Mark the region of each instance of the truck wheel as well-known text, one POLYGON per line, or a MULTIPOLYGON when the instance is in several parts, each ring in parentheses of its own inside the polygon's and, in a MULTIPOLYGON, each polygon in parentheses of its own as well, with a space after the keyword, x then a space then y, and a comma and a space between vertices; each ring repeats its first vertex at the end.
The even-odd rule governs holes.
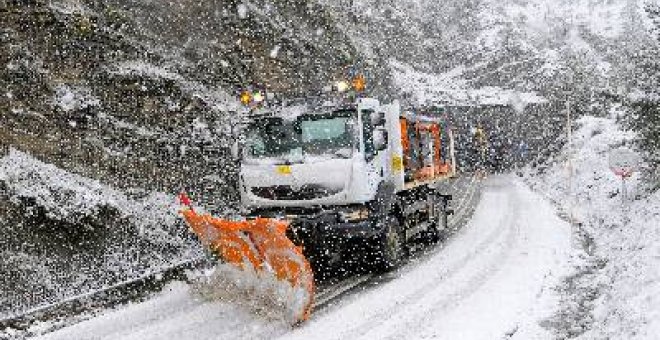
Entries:
POLYGON ((435 244, 443 240, 446 235, 448 227, 448 201, 444 199, 440 203, 436 205, 436 209, 440 210, 440 215, 429 229, 426 231, 424 240, 428 245, 435 244))
POLYGON ((393 216, 388 216, 384 230, 382 235, 377 239, 375 249, 375 269, 379 271, 389 271, 399 266, 405 255, 404 237, 398 219, 393 216))
POLYGON ((441 232, 438 227, 437 223, 429 227, 429 229, 423 234, 424 238, 423 237, 423 242, 428 245, 432 245, 438 243, 441 239, 442 230, 441 232))
POLYGON ((453 210, 450 210, 450 199, 444 198, 443 199, 442 206, 442 210, 443 210, 441 219, 442 227, 442 231, 443 233, 447 233, 449 228, 449 214, 453 214, 453 210))
POLYGON ((449 214, 448 210, 448 205, 445 201, 444 208, 441 219, 442 231, 445 232, 448 230, 449 226, 448 220, 449 214))

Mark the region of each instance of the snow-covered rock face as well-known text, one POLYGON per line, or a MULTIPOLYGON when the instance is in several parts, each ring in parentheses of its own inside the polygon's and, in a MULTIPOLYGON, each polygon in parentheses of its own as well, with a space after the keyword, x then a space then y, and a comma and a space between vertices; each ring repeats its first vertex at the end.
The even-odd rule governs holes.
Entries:
POLYGON ((155 192, 127 194, 98 182, 65 171, 50 164, 44 163, 27 154, 11 148, 7 156, 0 158, 0 223, 3 227, 2 256, 0 263, 0 277, 12 279, 0 279, 0 318, 31 308, 126 280, 191 257, 199 256, 201 252, 196 243, 186 236, 186 230, 177 216, 178 204, 173 196, 155 192))
MULTIPOLYGON (((102 2, 83 0, 57 0, 6 4, 0 1, 3 11, 0 45, 8 47, 0 52, 0 89, 0 109, 3 113, 0 124, 0 144, 12 143, 33 154, 67 169, 74 169, 118 187, 144 187, 155 190, 173 192, 180 189, 184 180, 192 191, 205 191, 211 176, 221 176, 225 181, 222 186, 225 195, 238 198, 231 184, 237 169, 228 164, 229 128, 243 107, 238 103, 236 93, 239 87, 253 84, 267 86, 274 92, 300 96, 320 89, 346 66, 347 60, 360 59, 358 54, 324 10, 313 2, 298 0, 188 2, 158 3, 151 1, 110 0, 102 2), (199 120, 206 124, 206 131, 202 131, 203 147, 197 137, 199 120), (81 164, 81 159, 94 160, 81 164)), ((211 201, 217 194, 205 194, 205 199, 211 201)))
MULTIPOLYGON (((0 160, 0 181, 4 182, 6 188, 14 199, 32 199, 37 206, 42 207, 50 218, 74 223, 87 216, 94 216, 98 214, 102 206, 111 207, 120 211, 122 215, 130 216, 141 215, 143 210, 139 202, 131 201, 124 193, 103 185, 99 182, 66 172, 52 165, 41 162, 22 152, 11 149, 8 155, 0 160)), ((165 219, 157 222, 163 225, 175 225, 176 210, 174 197, 168 196, 154 197, 150 200, 164 209, 154 215, 165 219)), ((150 233, 155 231, 145 227, 143 231, 150 233)), ((149 223, 149 219, 141 220, 140 223, 149 223)))

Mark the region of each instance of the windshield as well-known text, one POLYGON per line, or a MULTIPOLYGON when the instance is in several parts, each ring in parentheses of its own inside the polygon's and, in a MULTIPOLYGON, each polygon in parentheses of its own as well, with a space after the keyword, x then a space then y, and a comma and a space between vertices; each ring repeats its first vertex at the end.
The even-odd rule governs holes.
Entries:
POLYGON ((297 125, 297 129, 300 134, 301 145, 304 154, 319 155, 324 155, 328 154, 348 158, 352 156, 352 153, 357 144, 356 116, 354 111, 338 111, 328 114, 317 114, 305 115, 298 118, 297 125))
POLYGON ((289 121, 273 117, 257 120, 247 128, 245 135, 245 142, 244 155, 246 159, 278 159, 288 162, 299 162, 303 156, 325 156, 345 158, 350 158, 357 145, 357 123, 355 111, 348 110, 325 113, 307 114, 299 116, 296 121, 289 121))
POLYGON ((246 135, 244 153, 247 159, 270 158, 281 158, 288 159, 301 154, 301 148, 298 135, 294 130, 293 123, 277 118, 264 118, 256 121, 247 128, 246 135))

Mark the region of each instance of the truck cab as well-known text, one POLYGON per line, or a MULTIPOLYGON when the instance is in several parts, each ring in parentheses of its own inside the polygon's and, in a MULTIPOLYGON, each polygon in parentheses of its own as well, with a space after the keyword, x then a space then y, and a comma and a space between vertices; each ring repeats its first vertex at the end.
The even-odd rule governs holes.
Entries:
POLYGON ((271 115, 255 119, 246 126, 243 133, 244 141, 241 154, 240 187, 242 205, 249 209, 280 208, 317 208, 328 206, 363 204, 374 199, 380 184, 384 181, 396 181, 395 175, 387 165, 391 157, 390 148, 395 149, 390 143, 393 132, 386 127, 387 116, 397 117, 398 105, 382 106, 376 99, 359 99, 354 105, 319 106, 303 105, 283 109, 271 115))
POLYGON ((313 105, 309 104, 287 106, 250 119, 243 129, 241 135, 239 187, 242 206, 248 210, 248 217, 275 217, 290 221, 289 236, 296 243, 303 246, 313 266, 335 263, 342 259, 361 257, 363 252, 376 256, 372 262, 385 269, 395 267, 405 252, 405 243, 419 232, 437 231, 440 224, 439 214, 444 211, 446 217, 448 197, 436 194, 431 185, 442 176, 441 170, 447 171, 446 163, 440 164, 439 124, 402 111, 398 102, 383 104, 372 98, 361 98, 350 103, 313 105))

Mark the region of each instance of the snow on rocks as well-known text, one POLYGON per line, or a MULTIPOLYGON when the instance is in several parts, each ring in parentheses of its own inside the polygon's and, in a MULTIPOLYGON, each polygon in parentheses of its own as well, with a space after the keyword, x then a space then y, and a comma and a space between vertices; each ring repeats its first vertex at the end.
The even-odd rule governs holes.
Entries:
POLYGON ((23 152, 11 148, 8 155, 0 159, 0 182, 4 183, 12 200, 29 199, 33 200, 35 204, 44 209, 49 218, 73 223, 77 223, 87 217, 97 216, 104 207, 114 208, 121 215, 137 225, 144 234, 169 243, 170 236, 164 230, 177 224, 177 205, 174 197, 161 193, 153 193, 139 199, 132 199, 122 192, 111 188, 98 181, 89 179, 63 170, 53 165, 44 163, 23 152))
POLYGON ((182 80, 183 78, 178 74, 166 68, 154 65, 141 60, 134 60, 132 61, 127 61, 117 64, 112 72, 119 75, 138 75, 147 77, 160 78, 174 80, 182 80))
POLYGON ((91 94, 91 89, 84 87, 73 87, 63 84, 56 87, 52 102, 54 106, 59 108, 66 112, 68 112, 79 109, 83 109, 90 107, 99 106, 100 102, 98 98, 91 94))
POLYGON ((280 49, 281 49, 281 45, 275 45, 271 50, 269 56, 271 57, 269 58, 275 59, 278 57, 280 49))
POLYGON ((221 88, 211 88, 199 82, 186 79, 178 73, 167 67, 155 65, 141 60, 133 60, 119 63, 108 71, 114 74, 124 76, 135 75, 149 78, 170 80, 179 84, 184 91, 194 97, 202 100, 208 104, 211 110, 217 112, 236 111, 242 107, 236 97, 221 88))
POLYGON ((49 1, 48 6, 52 9, 63 14, 70 15, 74 14, 78 14, 89 15, 93 13, 93 11, 83 4, 82 1, 76 0, 58 0, 54 1, 49 1))
POLYGON ((465 71, 461 66, 449 72, 441 74, 433 74, 416 71, 411 66, 392 59, 391 64, 394 79, 396 84, 402 92, 410 94, 413 100, 420 105, 425 105, 437 103, 449 103, 453 105, 510 105, 517 111, 522 111, 526 105, 547 102, 545 98, 533 92, 520 92, 515 90, 489 86, 477 89, 470 88, 466 81, 461 79, 461 74, 465 71))
POLYGON ((644 195, 639 174, 634 174, 628 181, 628 223, 624 223, 622 208, 621 180, 612 173, 608 166, 608 155, 610 150, 629 144, 635 139, 634 133, 623 131, 614 120, 605 118, 583 117, 576 122, 579 126, 572 145, 573 191, 575 198, 571 199, 567 196, 568 188, 568 174, 565 161, 569 155, 569 149, 565 149, 561 158, 551 166, 528 174, 528 180, 538 190, 560 205, 567 213, 572 210, 578 222, 595 245, 594 256, 603 260, 605 264, 602 269, 591 274, 590 281, 596 282, 595 287, 600 291, 593 303, 592 327, 579 337, 585 339, 603 338, 622 339, 655 339, 660 332, 660 245, 660 192, 644 195), (575 202, 573 207, 567 206, 570 201, 575 202))
MULTIPOLYGON (((92 292, 117 283, 130 280, 165 269, 187 260, 199 258, 203 253, 199 243, 186 236, 185 226, 177 215, 178 205, 173 195, 136 189, 123 192, 109 187, 98 181, 68 172, 53 165, 44 163, 23 152, 10 148, 7 155, 0 159, 0 192, 5 204, 16 207, 16 214, 25 214, 25 223, 14 224, 11 219, 23 220, 20 215, 15 216, 10 207, 9 220, 4 220, 7 238, 1 243, 8 246, 0 254, 5 259, 2 268, 4 275, 13 278, 0 286, 1 317, 10 317, 32 309, 92 292), (59 246, 66 247, 67 251, 59 252, 59 246)), ((0 329, 0 339, 4 336, 0 329)))
POLYGON ((237 5, 237 12, 240 19, 246 19, 248 15, 248 8, 246 4, 241 4, 237 5))

